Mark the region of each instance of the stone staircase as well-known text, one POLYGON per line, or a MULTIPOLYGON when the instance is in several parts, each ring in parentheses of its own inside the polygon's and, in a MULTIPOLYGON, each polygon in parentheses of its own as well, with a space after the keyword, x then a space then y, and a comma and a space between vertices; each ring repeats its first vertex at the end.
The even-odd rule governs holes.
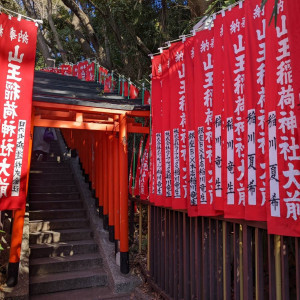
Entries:
POLYGON ((29 287, 31 299, 57 299, 60 292, 79 289, 94 288, 98 291, 99 287, 104 287, 108 285, 108 278, 102 264, 102 259, 99 253, 97 245, 94 241, 85 210, 72 174, 68 161, 57 163, 56 158, 59 151, 57 142, 53 142, 51 146, 52 152, 57 153, 44 162, 33 162, 31 166, 29 188, 29 219, 30 235, 29 239, 30 247, 30 272, 29 287), (49 293, 54 293, 52 298, 49 293))

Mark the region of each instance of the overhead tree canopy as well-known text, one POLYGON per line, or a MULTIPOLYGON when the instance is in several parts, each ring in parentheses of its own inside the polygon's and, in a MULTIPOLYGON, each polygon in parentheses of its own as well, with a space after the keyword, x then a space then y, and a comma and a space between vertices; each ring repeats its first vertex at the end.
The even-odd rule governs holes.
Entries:
MULTIPOLYGON (((101 65, 119 72, 134 80, 138 80, 149 77, 151 61, 148 54, 157 52, 157 48, 164 45, 166 41, 174 39, 183 34, 188 34, 192 28, 203 16, 210 14, 236 2, 235 0, 85 0, 0 0, 0 4, 4 7, 44 21, 39 28, 38 43, 37 67, 52 66, 54 59, 57 65, 63 62, 75 63, 83 59, 89 58, 97 60, 101 65)), ((263 4, 267 0, 262 0, 263 4)), ((279 0, 270 0, 275 2, 279 0)))

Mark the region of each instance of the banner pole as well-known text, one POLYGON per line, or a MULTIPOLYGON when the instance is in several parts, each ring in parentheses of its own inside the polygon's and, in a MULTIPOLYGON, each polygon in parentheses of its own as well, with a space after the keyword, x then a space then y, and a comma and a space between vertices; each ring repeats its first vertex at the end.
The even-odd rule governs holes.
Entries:
POLYGON ((130 78, 128 78, 128 99, 130 99, 130 78))

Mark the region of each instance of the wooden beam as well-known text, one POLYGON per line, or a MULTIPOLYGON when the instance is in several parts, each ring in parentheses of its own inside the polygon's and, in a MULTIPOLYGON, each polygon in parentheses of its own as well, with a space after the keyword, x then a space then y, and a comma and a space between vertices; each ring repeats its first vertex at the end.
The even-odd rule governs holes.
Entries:
POLYGON ((80 129, 90 130, 109 131, 116 131, 113 129, 115 129, 113 124, 101 124, 85 122, 76 122, 70 121, 56 120, 42 119, 38 116, 36 116, 34 120, 34 125, 40 127, 50 127, 59 128, 80 129))
POLYGON ((150 130, 149 131, 149 127, 144 127, 135 125, 138 123, 133 124, 129 123, 128 125, 127 123, 127 132, 132 133, 140 133, 149 134, 150 130))

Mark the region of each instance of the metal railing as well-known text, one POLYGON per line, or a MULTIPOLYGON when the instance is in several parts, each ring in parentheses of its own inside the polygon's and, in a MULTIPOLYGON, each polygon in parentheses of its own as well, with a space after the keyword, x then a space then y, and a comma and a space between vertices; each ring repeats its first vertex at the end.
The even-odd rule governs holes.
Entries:
MULTIPOLYGON (((150 278, 161 290, 163 295, 172 299, 300 299, 300 262, 299 238, 267 234, 266 222, 255 222, 240 220, 230 220, 219 217, 188 217, 186 212, 173 210, 154 206, 142 200, 141 205, 149 205, 150 219, 148 231, 149 239, 149 252, 150 278)), ((138 202, 138 199, 130 199, 138 202)))

